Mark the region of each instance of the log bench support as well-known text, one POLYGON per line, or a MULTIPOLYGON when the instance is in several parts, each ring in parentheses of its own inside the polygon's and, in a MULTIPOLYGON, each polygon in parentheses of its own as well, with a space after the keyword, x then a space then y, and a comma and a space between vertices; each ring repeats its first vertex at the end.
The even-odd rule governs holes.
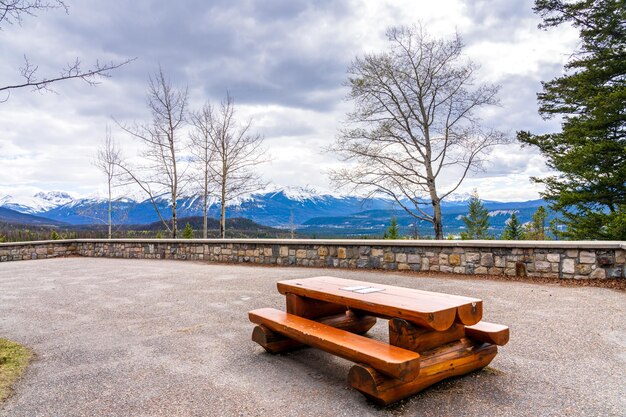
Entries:
POLYGON ((348 376, 348 384, 363 394, 372 401, 381 405, 387 405, 417 393, 433 384, 450 377, 463 375, 487 366, 497 354, 497 345, 501 346, 507 343, 509 338, 509 327, 491 323, 483 322, 470 326, 454 324, 446 331, 437 331, 421 327, 402 319, 391 319, 389 323, 389 337, 391 345, 420 353, 421 366, 419 375, 411 381, 407 382, 392 378, 382 374, 370 366, 363 364, 357 364, 352 367, 348 376))
POLYGON ((372 401, 381 405, 387 405, 415 394, 430 386, 444 379, 455 376, 463 375, 482 368, 488 365, 496 355, 497 347, 491 344, 476 342, 466 339, 461 340, 438 347, 421 355, 421 366, 419 376, 412 381, 406 382, 383 375, 370 366, 363 364, 356 364, 350 369, 348 377, 348 384, 363 394, 372 401))

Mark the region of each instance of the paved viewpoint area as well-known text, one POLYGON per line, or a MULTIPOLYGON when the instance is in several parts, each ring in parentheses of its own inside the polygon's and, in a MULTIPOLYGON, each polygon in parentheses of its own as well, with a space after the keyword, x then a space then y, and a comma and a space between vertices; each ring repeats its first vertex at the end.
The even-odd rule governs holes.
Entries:
MULTIPOLYGON (((25 344, 35 352, 36 358, 16 387, 16 393, 0 406, 0 416, 151 415, 264 415, 287 416, 386 415, 429 416, 447 415, 576 416, 623 416, 626 412, 626 293, 608 289, 437 277, 361 271, 217 265, 196 262, 76 258, 0 263, 0 336, 25 344), (475 297, 484 299, 484 320, 510 325, 511 338, 487 369, 447 381, 387 408, 376 407, 345 384, 350 363, 312 348, 273 357, 249 339, 253 326, 247 319, 247 311, 263 307, 284 308, 284 298, 276 291, 276 280, 329 275, 475 297)), ((386 339, 386 322, 381 320, 369 333, 375 338, 386 339)))

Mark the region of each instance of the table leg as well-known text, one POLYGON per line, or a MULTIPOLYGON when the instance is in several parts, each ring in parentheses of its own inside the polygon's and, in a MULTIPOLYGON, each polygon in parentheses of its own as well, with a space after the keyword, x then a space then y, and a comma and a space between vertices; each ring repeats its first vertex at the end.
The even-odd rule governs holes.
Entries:
POLYGON ((420 360, 420 370, 416 378, 409 382, 405 382, 382 375, 374 369, 366 365, 358 364, 351 368, 348 378, 349 385, 356 389, 375 402, 386 405, 414 394, 444 379, 465 374, 484 367, 490 363, 497 353, 497 347, 493 344, 466 338, 465 326, 460 324, 453 324, 450 329, 443 331, 437 331, 420 327, 402 319, 397 318, 389 320, 389 344, 417 352, 421 355, 420 360))
POLYGON ((404 382, 398 379, 390 378, 378 372, 370 366, 359 364, 354 365, 350 370, 348 377, 348 384, 376 403, 383 405, 387 405, 415 394, 430 386, 444 379, 455 376, 463 375, 486 366, 493 360, 497 352, 497 346, 486 343, 474 342, 468 339, 460 340, 432 350, 421 357, 421 367, 418 377, 409 382, 404 382))

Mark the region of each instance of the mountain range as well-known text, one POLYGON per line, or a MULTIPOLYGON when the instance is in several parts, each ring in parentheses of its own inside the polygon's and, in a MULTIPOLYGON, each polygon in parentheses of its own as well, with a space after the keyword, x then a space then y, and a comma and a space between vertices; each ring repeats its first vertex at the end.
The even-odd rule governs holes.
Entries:
MULTIPOLYGON (((355 196, 338 196, 327 194, 319 194, 310 189, 285 188, 272 191, 253 194, 241 199, 227 210, 227 217, 246 218, 262 225, 293 230, 301 234, 320 237, 325 236, 333 237, 380 236, 388 225, 392 216, 396 217, 402 233, 416 237, 428 237, 432 228, 429 223, 417 221, 391 200, 383 198, 372 198, 365 200, 355 196)), ((74 198, 67 193, 55 191, 47 193, 38 193, 29 198, 18 199, 8 196, 0 197, 0 221, 25 224, 76 225, 105 224, 107 216, 107 200, 100 198, 74 198)), ((484 205, 489 211, 493 234, 498 236, 514 211, 522 222, 528 222, 538 207, 546 203, 542 200, 535 200, 515 202, 501 202, 485 200, 484 205)), ((113 220, 115 224, 145 225, 159 221, 151 200, 136 201, 128 197, 113 201, 113 220)), ((469 195, 460 195, 442 202, 443 223, 446 234, 459 234, 463 229, 462 216, 466 214, 469 195)), ((195 195, 177 199, 179 217, 202 216, 202 197, 195 195)), ((155 202, 166 218, 170 216, 169 200, 163 196, 157 198, 155 202)), ((210 201, 209 216, 215 218, 219 216, 219 203, 210 201)))

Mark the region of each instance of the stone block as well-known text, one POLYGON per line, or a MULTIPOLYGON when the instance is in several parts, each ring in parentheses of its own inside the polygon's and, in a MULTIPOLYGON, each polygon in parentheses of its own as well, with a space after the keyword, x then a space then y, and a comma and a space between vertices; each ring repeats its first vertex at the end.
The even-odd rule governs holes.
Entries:
POLYGON ((479 266, 474 269, 474 273, 480 275, 485 275, 488 273, 488 269, 487 267, 479 266))
POLYGON ((506 257, 504 256, 495 256, 494 259, 494 266, 498 267, 503 268, 506 266, 506 257))
POLYGON ((448 265, 448 255, 443 253, 442 253, 438 255, 439 264, 442 265, 448 265))
POLYGON ((591 273, 592 269, 591 270, 591 265, 587 264, 579 264, 575 266, 575 274, 582 275, 587 275, 591 273))
POLYGON ((368 259, 358 259, 356 264, 357 268, 367 268, 369 265, 368 259))
POLYGON ((461 258, 459 254, 451 254, 449 257, 449 264, 453 266, 459 266, 461 263, 461 258))
POLYGON ((360 246, 359 249, 359 254, 362 255, 369 255, 371 251, 371 247, 369 246, 360 246))
POLYGON ((378 257, 383 256, 383 250, 379 248, 372 248, 371 253, 372 256, 374 256, 378 257))
POLYGON ((595 252, 585 251, 581 251, 579 255, 579 262, 585 264, 594 264, 596 261, 596 256, 595 252))
POLYGON ((476 252, 467 252, 465 255, 466 262, 470 263, 468 262, 476 263, 480 261, 480 253, 476 252))
POLYGON ((606 272, 606 277, 609 278, 622 278, 624 277, 623 268, 619 267, 615 267, 613 268, 609 268, 605 270, 606 272))
POLYGON ((346 248, 344 247, 339 247, 337 250, 337 257, 340 259, 345 259, 346 257, 346 248))
POLYGON ((572 258, 577 258, 578 256, 578 250, 574 249, 571 249, 566 251, 566 256, 572 258))
POLYGON ((407 257, 407 261, 409 264, 413 264, 420 263, 421 261, 421 256, 417 254, 409 254, 407 257))
POLYGON ((494 264, 493 254, 489 253, 485 253, 481 254, 481 266, 485 266, 490 267, 488 266, 493 266, 494 264))
POLYGON ((547 254, 546 257, 547 261, 552 262, 560 262, 560 254, 556 254, 550 253, 552 254, 547 254))
POLYGON ((453 273, 454 271, 452 267, 447 265, 440 265, 439 270, 440 272, 447 273, 453 273))
POLYGON ((564 259, 562 263, 561 272, 565 274, 573 274, 575 271, 575 260, 573 259, 564 259))
POLYGON ((488 269, 488 273, 491 275, 503 275, 504 269, 502 268, 492 267, 488 269))
POLYGON ((589 276, 589 278, 594 279, 602 279, 606 278, 606 272, 604 269, 600 268, 595 268, 597 269, 593 270, 589 276))
POLYGON ((317 252, 319 256, 326 256, 329 254, 328 247, 324 246, 320 246, 319 248, 318 246, 317 252))
POLYGON ((539 272, 547 272, 551 271, 551 263, 547 261, 535 261, 534 266, 535 264, 535 270, 539 272))
POLYGON ((626 251, 622 250, 616 250, 615 253, 615 261, 618 265, 622 265, 626 263, 626 251))
POLYGON ((615 263, 613 256, 605 254, 597 257, 597 264, 600 266, 606 267, 614 265, 615 263))
POLYGON ((410 264, 404 263, 398 263, 398 270, 402 270, 404 271, 409 270, 411 269, 409 265, 410 264))
POLYGON ((453 272, 457 274, 465 274, 466 272, 465 267, 457 266, 455 268, 454 266, 453 272))
POLYGON ((406 263, 407 261, 407 254, 403 253, 397 253, 395 257, 395 260, 400 263, 406 263))
POLYGON ((430 266, 430 262, 428 258, 422 258, 421 266, 421 270, 428 270, 430 266))
POLYGON ((395 254, 392 252, 388 252, 384 253, 384 262, 387 263, 393 263, 395 260, 395 254))
POLYGON ((298 249, 296 252, 296 258, 301 259, 306 258, 307 256, 307 251, 303 249, 298 249))

